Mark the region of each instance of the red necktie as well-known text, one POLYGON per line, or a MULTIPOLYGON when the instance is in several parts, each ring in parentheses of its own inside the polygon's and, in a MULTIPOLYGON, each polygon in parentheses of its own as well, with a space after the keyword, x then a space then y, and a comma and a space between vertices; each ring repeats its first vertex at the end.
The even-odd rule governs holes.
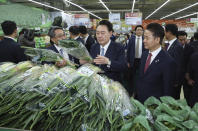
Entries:
POLYGON ((148 68, 150 64, 152 54, 150 53, 149 52, 148 58, 147 58, 144 70, 144 74, 148 68))

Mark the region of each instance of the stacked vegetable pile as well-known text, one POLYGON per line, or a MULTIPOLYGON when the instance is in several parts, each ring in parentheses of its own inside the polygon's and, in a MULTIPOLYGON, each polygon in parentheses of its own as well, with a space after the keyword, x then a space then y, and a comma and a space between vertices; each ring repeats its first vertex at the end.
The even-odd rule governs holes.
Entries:
POLYGON ((35 65, 28 61, 16 65, 12 63, 1 63, 0 68, 0 127, 6 127, 22 129, 43 130, 82 130, 120 130, 127 119, 132 118, 133 107, 125 91, 120 84, 105 78, 97 74, 99 68, 89 64, 82 66, 77 70, 70 67, 66 67, 58 69, 53 66, 45 65, 41 66, 35 65))
POLYGON ((46 65, 38 66, 28 61, 17 64, 9 63, 1 63, 0 68, 0 126, 21 129, 44 130, 102 130, 106 131, 113 130, 111 131, 118 130, 126 131, 135 130, 139 131, 164 130, 170 131, 183 130, 190 130, 194 131, 198 130, 198 103, 191 109, 187 104, 185 100, 181 100, 177 101, 170 97, 161 97, 160 100, 153 97, 151 97, 145 101, 144 105, 132 98, 130 100, 125 91, 120 84, 97 74, 100 69, 92 65, 88 64, 85 65, 76 70, 70 66, 59 69, 53 66, 46 65))
MULTIPOLYGON (((68 65, 66 67, 58 69, 54 66, 48 65, 36 65, 45 62, 56 62, 64 59, 61 55, 50 50, 24 47, 27 55, 31 57, 35 64, 29 61, 23 62, 16 64, 8 62, 4 63, 0 63, 0 127, 6 127, 22 129, 39 130, 66 131, 70 130, 101 131, 114 131, 118 130, 125 131, 150 131, 154 130, 161 131, 175 131, 179 130, 184 131, 188 130, 197 131, 198 129, 198 103, 191 109, 187 104, 185 100, 179 100, 177 101, 170 97, 161 97, 160 100, 153 97, 151 97, 145 101, 144 105, 132 98, 130 100, 124 88, 118 83, 98 74, 96 74, 102 70, 90 64, 86 64, 77 69, 75 67, 70 61, 67 61, 68 65)), ((69 40, 63 40, 58 43, 70 54, 80 59, 85 59, 88 61, 93 61, 83 46, 75 41, 69 40)))
POLYGON ((160 98, 160 100, 156 99, 155 97, 151 97, 147 99, 144 103, 144 105, 142 104, 138 101, 132 98, 131 97, 131 102, 132 104, 135 108, 134 113, 136 114, 135 118, 130 120, 122 127, 121 131, 136 131, 134 130, 141 131, 153 131, 151 130, 158 131, 197 131, 198 129, 198 103, 194 105, 192 109, 188 106, 186 100, 184 99, 180 100, 176 100, 171 97, 167 96, 165 96, 160 98))

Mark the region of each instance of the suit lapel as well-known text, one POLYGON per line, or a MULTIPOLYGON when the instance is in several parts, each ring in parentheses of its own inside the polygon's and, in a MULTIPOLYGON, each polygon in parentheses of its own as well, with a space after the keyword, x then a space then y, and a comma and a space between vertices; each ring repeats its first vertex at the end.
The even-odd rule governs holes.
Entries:
POLYGON ((146 72, 144 73, 146 74, 150 72, 150 70, 151 72, 153 68, 156 68, 154 67, 162 61, 162 58, 161 58, 163 54, 163 50, 162 49, 152 62, 149 66, 146 72))
POLYGON ((169 53, 172 52, 172 51, 174 48, 177 42, 177 40, 175 40, 171 46, 168 51, 169 53))
POLYGON ((55 46, 54 47, 54 43, 52 46, 53 50, 57 53, 59 53, 59 52, 55 46))
POLYGON ((113 50, 114 46, 113 47, 113 42, 111 42, 105 54, 106 57, 111 58, 112 54, 113 54, 113 50))
POLYGON ((146 62, 148 54, 148 51, 147 51, 145 52, 144 52, 142 56, 141 61, 140 74, 142 77, 144 74, 144 69, 146 62))
POLYGON ((142 52, 145 51, 144 45, 144 41, 143 43, 144 40, 144 37, 142 37, 142 52))
POLYGON ((95 57, 94 58, 98 56, 96 55, 100 55, 100 44, 97 44, 96 46, 96 50, 94 55, 95 57))

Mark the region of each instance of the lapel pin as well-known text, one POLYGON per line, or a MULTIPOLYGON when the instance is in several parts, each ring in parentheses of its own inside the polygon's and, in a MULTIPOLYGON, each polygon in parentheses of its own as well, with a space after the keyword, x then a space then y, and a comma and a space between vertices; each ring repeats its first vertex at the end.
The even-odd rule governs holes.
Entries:
POLYGON ((159 59, 155 60, 155 63, 158 63, 159 61, 159 59))

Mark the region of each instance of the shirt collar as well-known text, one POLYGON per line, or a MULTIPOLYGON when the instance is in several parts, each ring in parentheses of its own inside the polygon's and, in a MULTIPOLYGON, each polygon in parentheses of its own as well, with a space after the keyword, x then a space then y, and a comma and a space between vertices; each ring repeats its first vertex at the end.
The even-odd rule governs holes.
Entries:
POLYGON ((86 42, 89 36, 88 34, 84 39, 85 43, 86 42))
POLYGON ((167 43, 169 43, 169 47, 172 45, 177 38, 175 38, 171 40, 167 43))
POLYGON ((73 39, 76 40, 77 40, 79 36, 78 36, 73 39))
POLYGON ((109 41, 104 47, 100 45, 100 48, 104 48, 105 52, 107 50, 111 42, 111 40, 109 40, 109 41))
POLYGON ((59 52, 61 48, 58 46, 58 45, 54 44, 55 47, 59 52))
POLYGON ((15 39, 9 36, 5 36, 3 37, 11 39, 15 41, 15 39))
POLYGON ((151 52, 149 50, 149 53, 151 53, 153 58, 155 58, 161 50, 162 49, 161 45, 159 48, 151 52))
POLYGON ((141 36, 137 36, 136 34, 136 38, 142 39, 141 38, 143 37, 141 36))

